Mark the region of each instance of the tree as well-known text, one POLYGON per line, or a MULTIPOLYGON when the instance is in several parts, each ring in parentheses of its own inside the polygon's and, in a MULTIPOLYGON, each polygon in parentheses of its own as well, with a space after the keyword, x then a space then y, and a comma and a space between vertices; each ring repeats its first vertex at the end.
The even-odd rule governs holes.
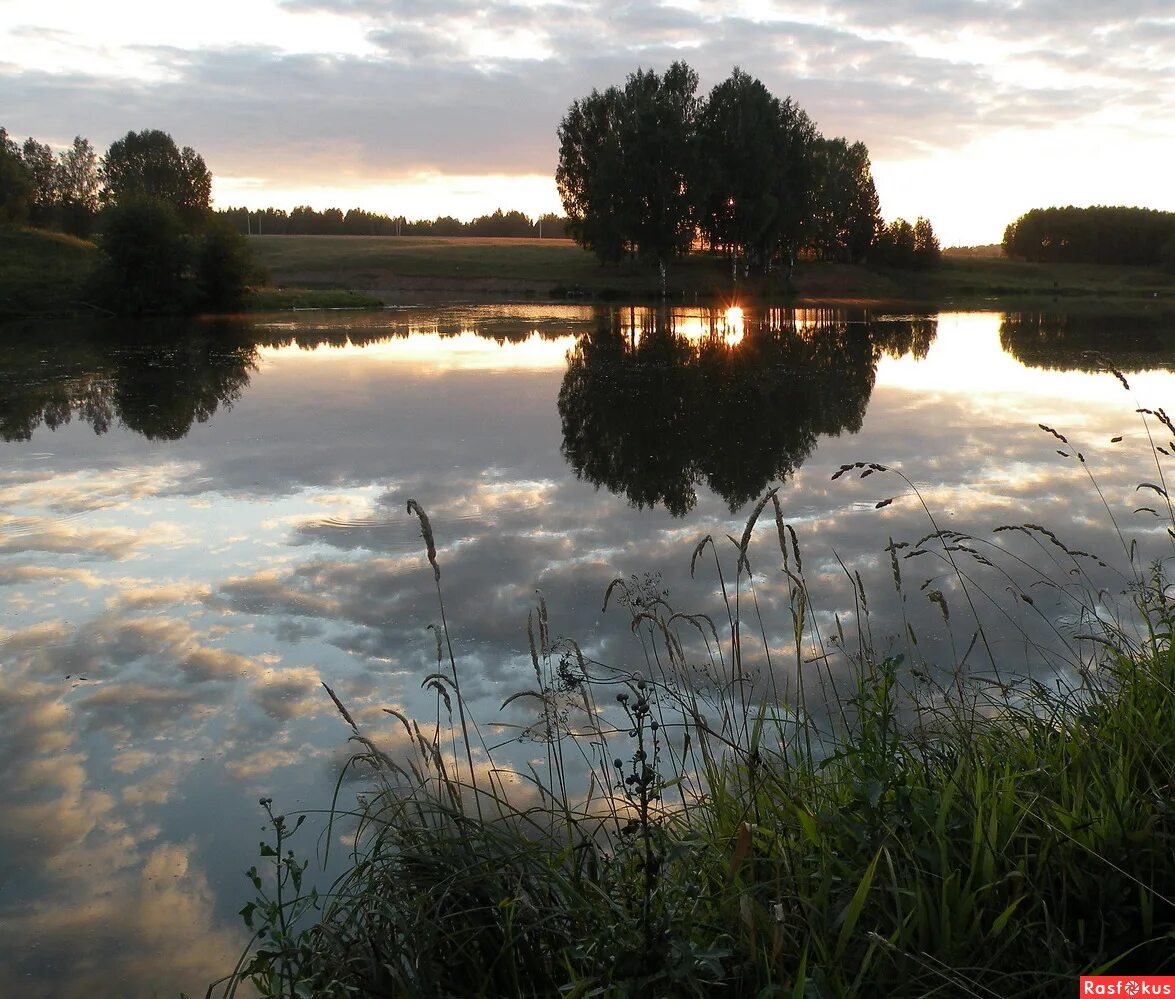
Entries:
POLYGON ((131 132, 111 145, 101 162, 100 174, 103 185, 101 196, 104 205, 117 204, 128 198, 154 198, 171 205, 187 229, 192 230, 201 227, 209 210, 211 191, 211 175, 201 157, 190 147, 178 148, 170 135, 158 130, 145 130, 141 132, 131 132))
POLYGON ((1175 233, 1174 233, 1160 249, 1160 262, 1163 269, 1169 273, 1175 274, 1175 233))
POLYGON ((568 219, 551 211, 540 215, 537 220, 538 234, 540 238, 565 238, 568 234, 568 219))
POLYGON ((195 265, 196 287, 199 307, 212 311, 230 311, 239 309, 243 303, 248 282, 253 266, 251 255, 244 237, 240 235, 229 220, 221 218, 211 223, 204 233, 196 252, 195 265))
POLYGON ((924 269, 935 267, 941 262, 941 247, 929 220, 922 217, 918 217, 913 229, 915 266, 924 269))
POLYGON ((627 203, 625 215, 631 227, 630 239, 641 256, 658 262, 664 278, 665 264, 687 252, 695 234, 689 186, 694 174, 693 159, 698 102, 696 96, 698 76, 685 62, 674 62, 661 78, 653 70, 629 75, 623 95, 621 135, 626 181, 622 201, 627 203))
POLYGON ((568 231, 576 242, 595 253, 601 262, 616 262, 624 255, 629 226, 623 217, 624 155, 620 133, 621 95, 618 88, 612 87, 602 93, 594 90, 588 97, 574 101, 559 126, 560 154, 555 180, 568 218, 568 231))
POLYGON ((696 173, 695 196, 699 226, 710 243, 743 255, 755 268, 766 269, 778 248, 790 255, 797 247, 810 210, 813 169, 812 148, 816 138, 815 128, 805 113, 789 99, 780 103, 761 82, 736 67, 731 76, 713 89, 699 119, 700 162, 696 173))
POLYGON ((891 267, 909 269, 928 269, 938 265, 941 259, 941 250, 939 242, 928 219, 919 216, 913 226, 904 219, 897 219, 887 225, 879 235, 874 256, 877 263, 891 267))
POLYGON ((48 228, 53 224, 55 211, 58 201, 58 195, 55 157, 50 147, 30 137, 25 140, 22 149, 22 157, 30 183, 29 206, 29 217, 32 225, 43 228, 48 228))
MULTIPOLYGON (((560 156, 556 179, 568 218, 567 233, 605 262, 618 261, 630 249, 661 264, 663 286, 665 261, 687 252, 699 235, 713 248, 730 253, 736 276, 740 256, 745 270, 768 271, 779 255, 792 263, 798 250, 809 247, 826 260, 861 261, 869 255, 883 226, 868 151, 863 143, 822 139, 808 115, 791 99, 778 100, 762 83, 736 67, 729 78, 715 86, 704 103, 696 98, 697 75, 685 63, 677 62, 663 76, 640 70, 628 77, 623 89, 613 87, 573 102, 559 126, 560 156)), ((887 244, 892 254, 912 253, 913 227, 893 231, 887 244)), ((937 250, 928 242, 920 261, 936 259, 937 250)))
POLYGON ((343 231, 344 214, 341 210, 335 207, 331 207, 324 210, 320 215, 321 234, 330 235, 340 235, 343 231))
POLYGON ((573 102, 559 127, 560 157, 555 179, 568 217, 568 230, 579 244, 595 252, 601 262, 618 261, 629 247, 663 267, 671 259, 687 251, 694 232, 690 191, 697 110, 697 74, 683 62, 676 62, 661 77, 651 70, 630 74, 622 91, 614 87, 573 102))
POLYGON ((121 314, 168 313, 185 311, 189 303, 184 280, 190 257, 190 243, 175 206, 168 201, 157 197, 127 195, 107 209, 100 246, 104 257, 99 276, 99 294, 110 309, 121 314))
POLYGON ((882 227, 878 197, 872 176, 868 150, 861 141, 850 145, 843 138, 829 139, 819 138, 814 145, 814 187, 809 244, 821 259, 856 263, 867 257, 882 227))
POLYGON ((1003 248, 1005 255, 1034 262, 1074 262, 1150 266, 1162 264, 1164 246, 1175 237, 1175 213, 1132 207, 1091 206, 1086 208, 1070 206, 1030 210, 1005 229, 1003 248))
POLYGON ((779 104, 779 114, 776 155, 779 166, 775 187, 780 213, 776 226, 778 247, 791 261, 803 242, 804 230, 811 212, 812 194, 814 180, 813 145, 819 136, 814 124, 798 104, 788 98, 779 104))
POLYGON ((481 216, 470 222, 467 228, 468 234, 472 236, 499 237, 528 237, 534 233, 534 224, 530 218, 521 212, 514 210, 504 213, 500 208, 491 215, 481 216))
POLYGON ((14 140, 10 139, 6 130, 0 126, 0 224, 21 224, 27 219, 32 185, 22 157, 20 148, 14 140))
POLYGON ((897 268, 911 268, 915 266, 915 236, 914 229, 907 220, 899 218, 887 224, 878 236, 875 255, 878 263, 897 268))
POLYGON ((56 183, 61 205, 61 221, 64 229, 75 236, 84 237, 89 235, 98 206, 98 196, 100 183, 97 156, 90 142, 81 136, 75 136, 72 147, 59 155, 56 170, 56 183))
POLYGON ((778 102, 762 83, 736 67, 729 78, 713 88, 699 119, 699 141, 701 160, 695 195, 700 228, 712 246, 725 248, 745 257, 761 253, 774 242, 774 224, 780 208, 772 193, 775 135, 778 124, 778 102))

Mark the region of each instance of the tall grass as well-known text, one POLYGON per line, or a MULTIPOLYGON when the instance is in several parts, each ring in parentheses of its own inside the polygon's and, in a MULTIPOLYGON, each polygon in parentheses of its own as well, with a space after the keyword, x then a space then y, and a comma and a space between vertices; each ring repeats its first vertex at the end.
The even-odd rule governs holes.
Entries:
MULTIPOLYGON (((525 735, 545 747, 545 768, 518 775, 498 766, 464 710, 443 604, 438 557, 427 516, 415 501, 441 607, 437 672, 426 679, 458 721, 430 732, 398 714, 413 752, 394 759, 367 737, 335 698, 376 786, 358 813, 351 867, 322 897, 302 895, 300 866, 285 846, 290 826, 270 813, 278 840, 269 881, 250 871, 259 898, 245 908, 262 935, 231 976, 208 991, 232 995, 247 980, 266 996, 1071 996, 1081 973, 1175 973, 1175 607, 1167 595, 1161 562, 1146 563, 1116 524, 1133 603, 1115 618, 1085 568, 1093 559, 1039 524, 1008 525, 986 540, 942 529, 904 471, 859 461, 832 477, 889 476, 900 496, 922 504, 930 530, 921 540, 887 545, 901 607, 909 595, 903 567, 911 557, 937 560, 943 589, 915 594, 938 605, 951 637, 949 662, 924 662, 910 621, 901 651, 878 652, 862 577, 845 566, 856 628, 825 634, 812 607, 799 541, 774 490, 755 505, 740 539, 701 540, 689 571, 715 573, 719 615, 675 612, 655 578, 616 579, 604 599, 624 612, 644 651, 641 662, 620 667, 593 660, 572 641, 554 639, 542 600, 528 623, 534 684, 507 699, 536 709, 525 735), (1016 621, 999 594, 1052 629, 1060 651, 1041 656, 1045 679, 1009 669, 989 642, 987 616, 1016 621), (1049 585, 1073 606, 1074 634, 1049 619, 1024 580, 1049 585), (789 612, 781 627, 761 612, 771 585, 783 586, 789 612), (1055 556, 1056 578, 1007 542, 1014 537, 1055 556), (770 505, 776 523, 768 557, 753 549, 752 540, 770 505)), ((1159 409, 1142 413, 1156 470, 1151 488, 1166 499, 1163 440, 1175 427, 1159 409)), ((1057 430, 1045 427, 1083 468, 1086 460, 1057 430)))

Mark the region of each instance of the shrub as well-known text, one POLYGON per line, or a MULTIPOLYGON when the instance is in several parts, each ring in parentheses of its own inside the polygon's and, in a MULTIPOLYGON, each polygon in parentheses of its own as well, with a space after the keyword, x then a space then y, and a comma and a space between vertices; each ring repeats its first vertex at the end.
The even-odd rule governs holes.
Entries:
POLYGON ((148 197, 127 198, 106 210, 102 216, 103 230, 99 244, 103 257, 98 279, 98 296, 106 307, 119 314, 175 313, 187 311, 190 300, 186 279, 191 256, 191 238, 186 234, 174 207, 159 199, 148 197))
POLYGON ((253 261, 246 241, 226 219, 216 219, 205 230, 197 247, 195 265, 195 276, 198 307, 205 310, 218 312, 238 310, 242 305, 253 270, 253 261))

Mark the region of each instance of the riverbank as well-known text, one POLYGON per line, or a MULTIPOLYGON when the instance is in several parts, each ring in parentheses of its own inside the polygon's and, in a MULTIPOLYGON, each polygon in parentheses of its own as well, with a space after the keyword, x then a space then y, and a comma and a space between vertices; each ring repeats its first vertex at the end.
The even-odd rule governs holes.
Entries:
MULTIPOLYGON (((259 272, 247 307, 261 311, 301 308, 375 308, 388 305, 445 301, 655 301, 661 298, 660 277, 652 268, 635 261, 603 266, 569 240, 402 237, 256 236, 248 238, 259 272)), ((887 307, 1073 310, 1100 303, 1150 310, 1175 310, 1175 275, 1147 268, 1062 264, 1031 264, 948 249, 939 268, 922 273, 802 260, 792 271, 734 280, 726 260, 701 253, 670 267, 665 294, 673 302, 728 304, 732 301, 887 307)), ((31 230, 0 230, 0 319, 92 313, 86 291, 99 257, 94 244, 58 234, 31 230)))

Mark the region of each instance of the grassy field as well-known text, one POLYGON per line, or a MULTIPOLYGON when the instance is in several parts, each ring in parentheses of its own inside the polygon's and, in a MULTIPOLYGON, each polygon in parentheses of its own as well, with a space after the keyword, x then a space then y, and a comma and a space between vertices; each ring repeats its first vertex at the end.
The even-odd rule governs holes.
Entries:
POLYGON ((0 319, 27 316, 69 314, 87 310, 81 303, 98 258, 94 244, 61 234, 33 230, 0 228, 0 319))
MULTIPOLYGON (((566 239, 499 239, 495 238, 258 236, 249 242, 272 285, 357 289, 393 297, 400 293, 465 293, 508 296, 621 298, 659 295, 659 277, 653 269, 633 261, 602 267, 593 256, 566 239)), ((674 266, 669 274, 670 294, 720 294, 727 276, 710 261, 694 257, 674 266)))
MULTIPOLYGON (((351 288, 389 299, 412 293, 464 293, 511 296, 613 298, 658 296, 660 279, 651 268, 632 262, 604 266, 569 240, 357 237, 252 236, 250 244, 275 287, 351 288)), ((726 261, 698 254, 670 267, 668 285, 670 298, 789 297, 819 301, 914 302, 975 306, 1048 304, 1056 300, 1162 301, 1175 305, 1175 276, 1154 269, 1089 265, 1048 265, 1010 261, 994 255, 995 247, 948 250, 939 269, 924 274, 802 261, 788 280, 783 272, 734 284, 726 261)))
POLYGON ((1175 303, 1175 275, 1152 268, 1083 264, 1040 264, 1009 260, 1004 257, 957 254, 947 251, 939 269, 925 273, 905 275, 902 279, 907 289, 918 298, 936 301, 1017 300, 1028 298, 1048 300, 1054 298, 1067 300, 1085 298, 1124 300, 1164 300, 1169 304, 1175 303))
MULTIPOLYGON (((659 297, 661 279, 654 268, 633 260, 602 266, 593 255, 566 239, 486 239, 419 237, 262 237, 253 237, 249 242, 273 285, 361 289, 393 298, 399 294, 443 293, 613 299, 659 297)), ((733 282, 727 261, 698 253, 670 266, 666 288, 670 298, 782 297, 798 291, 783 272, 733 282)), ((890 281, 859 268, 803 265, 796 271, 801 294, 806 283, 819 293, 842 297, 891 297, 899 288, 890 281)))
POLYGON ((280 282, 286 275, 308 272, 334 272, 357 275, 389 273, 415 277, 492 278, 573 282, 596 270, 594 258, 567 239, 524 239, 409 237, 253 236, 248 241, 258 260, 270 270, 272 280, 280 282))

